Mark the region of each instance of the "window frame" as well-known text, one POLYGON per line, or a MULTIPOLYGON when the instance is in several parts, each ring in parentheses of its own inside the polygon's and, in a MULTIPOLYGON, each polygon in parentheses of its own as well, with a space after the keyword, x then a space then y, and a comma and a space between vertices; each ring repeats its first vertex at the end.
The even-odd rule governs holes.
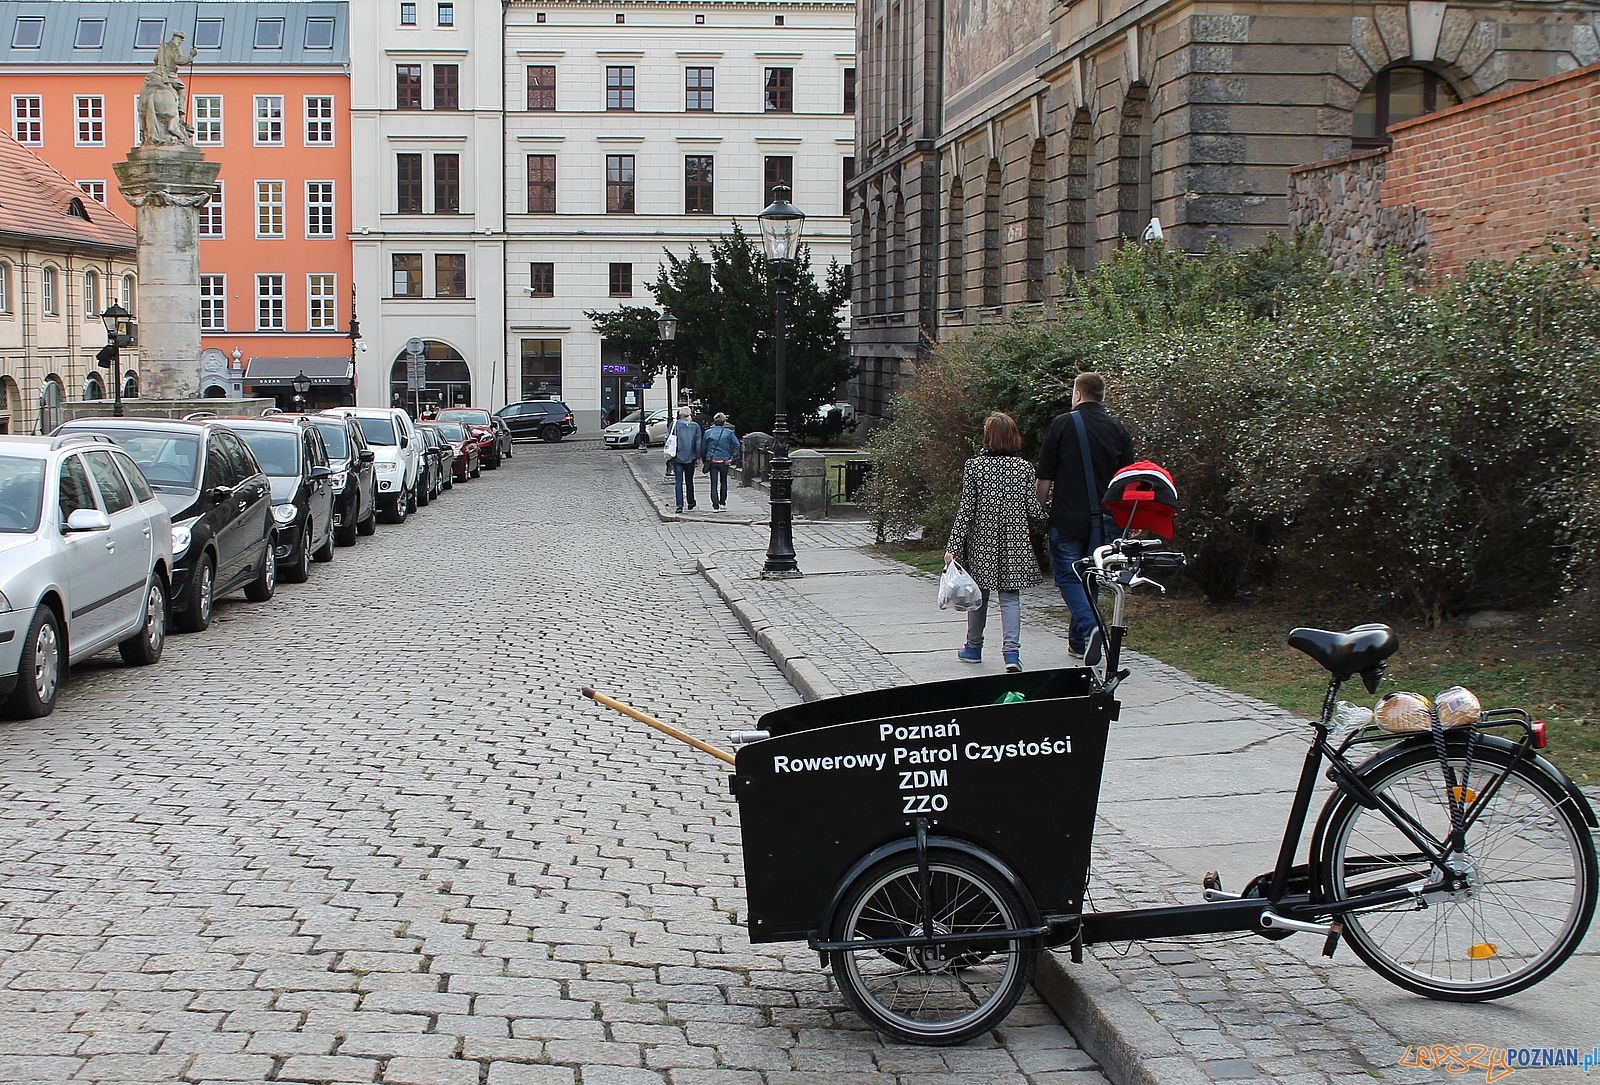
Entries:
POLYGON ((320 240, 336 238, 336 181, 329 179, 305 180, 305 237, 309 240, 320 240), (325 228, 318 230, 313 226, 324 225, 319 219, 325 220, 325 228), (325 191, 314 191, 314 186, 325 186, 325 191))
POLYGON ((256 298, 256 310, 255 331, 286 331, 286 276, 280 272, 257 272, 255 276, 256 298), (269 307, 274 300, 276 304, 276 324, 271 323, 269 307), (276 294, 265 292, 263 287, 276 286, 276 294))
POLYGON ((395 64, 395 110, 400 111, 420 111, 424 109, 422 74, 424 66, 420 63, 405 62, 395 64))
POLYGON ((337 331, 337 274, 328 272, 307 273, 306 279, 307 325, 309 331, 337 331))
POLYGON ((417 0, 401 0, 399 7, 399 26, 417 26, 417 0))
POLYGON ((18 16, 13 29, 13 36, 11 45, 12 49, 38 49, 42 48, 45 19, 41 16, 18 16), (25 26, 37 35, 31 42, 24 41, 23 31, 25 26))
POLYGON ((636 174, 636 157, 631 154, 607 154, 606 159, 606 214, 637 214, 636 174), (622 176, 625 169, 627 177, 622 176))
POLYGON ((197 237, 204 239, 218 239, 226 237, 226 206, 224 200, 224 181, 219 178, 215 183, 215 191, 211 198, 197 209, 197 237), (216 232, 208 232, 208 226, 214 220, 216 224, 216 232))
POLYGON ((779 185, 784 185, 793 190, 794 160, 793 155, 769 155, 763 157, 763 205, 770 204, 775 199, 774 190, 779 185))
POLYGON ((605 111, 635 112, 636 103, 636 68, 630 65, 606 65, 606 94, 605 111))
POLYGON ((266 179, 256 179, 254 183, 255 203, 255 238, 260 239, 286 239, 286 182, 282 180, 266 179), (272 190, 270 186, 276 186, 276 200, 272 200, 272 190), (274 233, 270 228, 275 224, 277 228, 274 233), (276 211, 275 223, 272 215, 276 211), (267 228, 263 229, 264 222, 267 228))
POLYGON ((285 146, 285 97, 280 94, 253 94, 254 146, 285 146), (271 111, 275 103, 276 115, 271 111))
POLYGON ((30 147, 44 147, 43 106, 43 96, 39 94, 13 94, 11 98, 12 108, 12 138, 20 145, 30 147), (26 115, 23 111, 26 103, 31 103, 31 115, 26 115), (33 133, 25 137, 25 127, 33 133))
POLYGON ((469 298, 467 256, 466 252, 434 252, 434 288, 433 297, 454 300, 464 300, 469 298), (459 284, 457 290, 446 291, 446 281, 459 284))
POLYGON ((555 263, 551 261, 530 261, 529 266, 530 281, 529 296, 534 297, 555 297, 555 263))
POLYGON ((549 153, 526 155, 526 177, 527 181, 526 214, 553 214, 557 212, 558 183, 557 155, 549 153), (536 159, 542 166, 548 162, 549 176, 547 180, 542 177, 535 179, 534 168, 536 159), (535 206, 536 202, 543 204, 543 200, 535 201, 534 196, 535 191, 548 191, 548 206, 535 206))
POLYGON ((191 97, 191 113, 193 120, 194 144, 198 146, 223 146, 225 134, 224 113, 224 94, 196 94, 191 97), (215 105, 215 116, 208 115, 202 116, 202 102, 215 105), (210 129, 214 125, 214 138, 202 138, 203 133, 210 134, 210 129))
POLYGON ((461 214, 461 204, 462 185, 460 153, 445 152, 432 155, 433 214, 461 214))
POLYGON ((851 115, 857 111, 857 69, 853 67, 845 67, 842 73, 842 114, 851 115))
POLYGON ((199 320, 202 334, 218 334, 227 332, 227 278, 226 274, 202 273, 199 277, 199 320), (208 320, 208 313, 213 319, 208 320))
POLYGON ((75 27, 73 50, 96 50, 103 49, 106 18, 99 16, 79 16, 75 27), (98 39, 91 43, 84 43, 85 29, 91 27, 97 27, 99 32, 98 39))
POLYGON ((82 277, 82 315, 85 322, 100 320, 100 277, 96 268, 85 268, 82 277))
POLYGON ((691 66, 685 68, 685 112, 715 112, 715 67, 691 66))
POLYGON ((763 113, 785 113, 792 114, 794 110, 794 67, 766 67, 764 71, 763 84, 763 113))
POLYGON ((424 214, 425 185, 423 167, 423 155, 419 152, 396 152, 396 214, 424 214), (414 167, 413 173, 408 167, 414 167))
POLYGON ((79 179, 74 182, 81 192, 100 203, 104 205, 107 189, 107 181, 102 179, 79 179), (96 186, 94 189, 88 186, 96 186))
POLYGON ((257 16, 252 39, 252 48, 258 50, 282 50, 286 39, 286 20, 282 17, 257 16), (277 33, 275 42, 263 43, 263 30, 276 27, 277 33))
POLYGON ((706 154, 684 155, 684 214, 714 214, 715 191, 714 184, 714 155, 706 154), (697 167, 701 170, 704 176, 696 176, 697 167))
POLYGON ((557 108, 557 89, 558 81, 556 65, 527 65, 525 77, 525 112, 555 112, 557 108), (548 73, 549 77, 548 86, 535 82, 535 72, 548 73), (548 90, 548 105, 542 104, 545 99, 548 90), (535 103, 536 97, 541 104, 535 103))
POLYGON ((46 264, 41 268, 40 287, 40 310, 43 317, 60 318, 60 304, 59 273, 55 266, 46 264))
POLYGON ((391 257, 390 297, 397 298, 414 299, 423 297, 423 254, 419 252, 393 252, 391 257), (397 288, 398 274, 406 274, 408 289, 403 292, 397 288), (412 264, 414 260, 414 283, 412 273, 412 264), (406 263, 406 267, 401 267, 402 260, 406 263))
POLYGON ((631 262, 608 262, 608 297, 633 297, 633 266, 631 262))
POLYGON ((311 51, 331 51, 334 47, 336 35, 336 20, 330 17, 322 16, 307 16, 304 25, 305 30, 304 49, 311 51), (313 44, 312 31, 313 26, 327 29, 327 45, 313 44))
POLYGON ((303 95, 303 142, 306 147, 336 147, 336 122, 334 96, 325 94, 303 95))
POLYGON ((102 147, 106 145, 106 111, 104 95, 97 94, 74 95, 74 146, 83 147, 102 147), (91 107, 87 115, 85 111, 86 105, 91 107))
POLYGON ((156 18, 146 17, 138 17, 136 24, 133 47, 140 50, 158 48, 167 38, 165 17, 156 18), (145 29, 153 26, 155 30, 153 41, 146 37, 144 33, 145 29))
POLYGON ((431 107, 434 110, 455 112, 460 110, 460 65, 453 63, 437 63, 432 65, 431 80, 433 97, 431 107), (441 105, 441 91, 445 91, 449 104, 441 105))
POLYGON ((225 20, 216 18, 200 18, 196 19, 193 47, 197 50, 213 50, 220 49, 223 41, 225 20), (202 40, 202 27, 208 32, 214 28, 216 35, 214 43, 202 40))
POLYGON ((436 13, 436 28, 452 28, 456 26, 453 0, 442 0, 437 4, 436 13))

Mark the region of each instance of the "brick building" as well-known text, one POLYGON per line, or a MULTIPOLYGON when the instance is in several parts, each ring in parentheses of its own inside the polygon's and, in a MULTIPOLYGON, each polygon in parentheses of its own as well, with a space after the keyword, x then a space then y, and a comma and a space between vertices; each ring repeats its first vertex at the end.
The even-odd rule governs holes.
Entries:
POLYGON ((851 351, 859 373, 853 393, 864 412, 878 415, 927 345, 980 324, 1044 311, 1059 269, 1087 270, 1158 216, 1167 241, 1194 252, 1214 237, 1229 245, 1247 245, 1289 225, 1288 176, 1293 167, 1384 145, 1389 127, 1416 116, 1600 60, 1599 17, 1591 6, 1573 3, 1251 3, 1220 9, 1187 0, 1079 2, 1028 0, 862 0, 857 9, 862 87, 852 199, 855 282, 851 351))

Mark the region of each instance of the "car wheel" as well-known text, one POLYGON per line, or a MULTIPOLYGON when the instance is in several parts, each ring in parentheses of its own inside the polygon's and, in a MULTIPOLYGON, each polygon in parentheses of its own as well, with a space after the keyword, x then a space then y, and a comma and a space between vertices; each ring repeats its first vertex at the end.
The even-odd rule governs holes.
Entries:
POLYGON ((48 606, 40 605, 36 611, 28 629, 19 662, 16 687, 7 703, 9 713, 24 718, 38 718, 48 715, 54 708, 65 667, 64 650, 55 613, 48 606))
POLYGON ((417 497, 416 487, 414 486, 407 494, 405 498, 408 513, 414 513, 419 507, 419 503, 417 497))
POLYGON ((481 462, 471 470, 471 477, 475 479, 481 477, 482 467, 481 462))
POLYGON ((292 552, 292 564, 282 571, 282 580, 293 583, 304 583, 309 579, 311 530, 313 525, 308 521, 302 530, 292 552))
POLYGON ((255 579, 246 585, 244 592, 247 599, 253 602, 267 602, 274 595, 277 584, 277 572, 274 535, 269 533, 255 579))
POLYGON ((564 435, 560 426, 553 424, 547 424, 541 428, 541 439, 547 443, 552 443, 559 442, 564 435))
POLYGON ((335 544, 334 530, 329 528, 325 542, 312 553, 312 559, 319 563, 331 562, 334 556, 335 544))
POLYGON ((166 586, 159 575, 153 573, 146 593, 145 613, 143 625, 137 634, 119 643, 119 651, 125 663, 134 666, 146 666, 154 664, 160 660, 164 648, 168 613, 167 593, 166 586))
POLYGON ((418 507, 425 507, 431 500, 431 486, 428 478, 424 477, 419 482, 416 494, 416 503, 418 507))
POLYGON ((513 442, 507 440, 504 445, 503 452, 503 456, 506 458, 510 458, 514 456, 513 442))
POLYGON ((336 541, 338 545, 347 547, 354 545, 357 536, 358 526, 356 518, 359 502, 353 495, 348 502, 348 508, 344 510, 339 519, 340 523, 336 530, 336 541))
POLYGON ((453 489, 455 482, 455 477, 453 471, 443 476, 442 490, 449 490, 453 489))
POLYGON ((376 498, 374 498, 367 518, 357 522, 356 529, 358 534, 362 536, 372 536, 376 531, 378 514, 376 498))
POLYGON ((199 559, 192 573, 192 590, 188 606, 176 615, 174 624, 179 631, 188 633, 204 631, 212 621, 215 585, 215 563, 211 553, 203 553, 199 559))

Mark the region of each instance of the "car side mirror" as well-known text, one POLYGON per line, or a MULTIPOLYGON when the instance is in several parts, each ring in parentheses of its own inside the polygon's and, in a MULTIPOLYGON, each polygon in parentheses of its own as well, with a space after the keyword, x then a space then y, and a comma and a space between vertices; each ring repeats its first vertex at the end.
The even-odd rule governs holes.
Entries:
POLYGON ((311 469, 310 478, 315 481, 327 478, 331 476, 332 472, 331 468, 321 465, 314 465, 311 469))
POLYGON ((399 434, 399 447, 403 449, 409 447, 409 440, 406 434, 403 432, 399 434))
POLYGON ((359 461, 365 463, 372 463, 375 459, 375 454, 373 450, 369 449, 362 449, 359 453, 359 461))
POLYGON ((109 530, 111 523, 108 515, 97 509, 77 509, 69 515, 66 525, 66 530, 71 533, 109 530))
POLYGON ((212 488, 209 492, 209 497, 213 503, 221 503, 231 499, 234 495, 235 491, 234 487, 224 485, 220 485, 212 488))

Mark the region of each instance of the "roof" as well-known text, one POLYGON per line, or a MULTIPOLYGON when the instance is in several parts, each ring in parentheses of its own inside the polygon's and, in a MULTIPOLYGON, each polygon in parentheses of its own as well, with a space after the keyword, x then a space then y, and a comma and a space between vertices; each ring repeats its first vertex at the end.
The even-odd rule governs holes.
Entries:
POLYGON ((0 65, 63 65, 74 64, 151 66, 157 45, 178 31, 186 36, 185 46, 197 48, 196 67, 259 65, 328 65, 343 68, 349 61, 347 3, 330 0, 261 0, 252 3, 229 0, 181 0, 177 2, 147 2, 140 0, 10 0, 0 3, 0 65), (258 20, 282 20, 281 45, 274 48, 256 48, 258 20), (97 28, 101 43, 98 47, 79 47, 81 32, 85 41, 92 41, 97 28), (103 27, 80 30, 80 21, 103 20, 103 27), (214 49, 200 30, 221 33, 214 49), (318 34, 329 34, 327 48, 314 48, 318 34), (19 36, 17 20, 42 20, 42 24, 28 24, 19 36), (38 46, 30 46, 36 27, 38 46), (136 45, 142 32, 146 44, 136 45))
POLYGON ((0 234, 34 240, 50 240, 66 245, 90 246, 132 254, 136 251, 136 231, 27 148, 18 144, 11 136, 0 131, 0 234))

